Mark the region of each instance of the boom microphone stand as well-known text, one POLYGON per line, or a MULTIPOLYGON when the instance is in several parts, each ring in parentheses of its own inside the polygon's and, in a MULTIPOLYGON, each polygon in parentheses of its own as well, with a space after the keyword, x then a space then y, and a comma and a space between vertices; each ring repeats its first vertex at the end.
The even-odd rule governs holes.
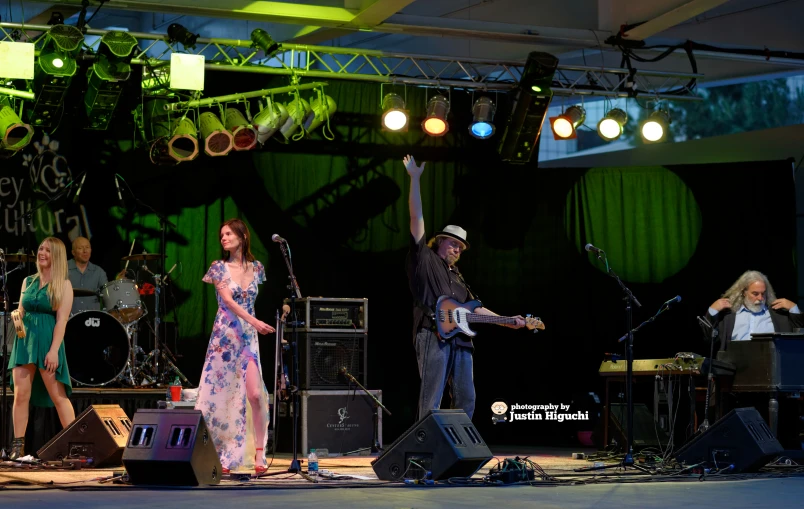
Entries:
POLYGON ((373 403, 373 427, 373 445, 369 448, 363 448, 344 453, 344 456, 358 453, 369 449, 371 453, 376 453, 383 452, 379 442, 379 408, 382 408, 386 415, 391 416, 391 412, 368 390, 350 373, 345 366, 340 369, 340 374, 353 383, 372 399, 373 403))
POLYGON ((633 422, 634 413, 632 387, 633 375, 633 342, 634 332, 632 328, 632 304, 641 307, 641 303, 636 298, 630 290, 610 267, 606 258, 605 252, 595 247, 591 244, 587 244, 585 249, 590 252, 594 252, 599 260, 605 263, 608 275, 616 279, 624 294, 627 338, 626 351, 626 362, 627 366, 626 375, 627 428, 627 442, 625 455, 621 463, 617 464, 576 470, 583 471, 620 467, 625 468, 631 467, 646 473, 651 473, 642 466, 635 464, 633 456, 634 429, 633 422))
MULTIPOLYGON (((290 314, 293 318, 290 323, 292 330, 293 377, 290 389, 291 395, 291 413, 293 420, 292 429, 293 437, 292 441, 293 453, 293 458, 289 467, 286 472, 297 474, 312 482, 318 482, 303 472, 298 457, 298 423, 300 407, 300 396, 299 392, 300 382, 298 336, 297 326, 304 324, 298 320, 296 309, 296 299, 302 296, 293 269, 291 252, 287 241, 274 233, 272 241, 279 243, 289 274, 290 284, 286 287, 290 292, 290 314)), ((277 472, 263 476, 277 475, 284 472, 277 472)), ((273 398, 276 406, 276 392, 273 398)))

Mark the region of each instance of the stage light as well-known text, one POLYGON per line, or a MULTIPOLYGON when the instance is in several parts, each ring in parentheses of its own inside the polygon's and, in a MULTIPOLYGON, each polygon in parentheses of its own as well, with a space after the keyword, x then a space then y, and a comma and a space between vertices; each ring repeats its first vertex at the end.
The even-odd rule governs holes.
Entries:
POLYGON ((312 113, 309 103, 301 97, 298 97, 287 104, 286 109, 288 113, 288 117, 280 129, 280 131, 286 140, 290 140, 293 135, 296 131, 298 127, 308 123, 308 118, 312 113))
POLYGON ((72 77, 76 72, 77 66, 76 57, 84 38, 80 30, 74 26, 58 24, 48 30, 38 61, 40 71, 52 76, 72 77))
POLYGON ((492 121, 496 110, 495 106, 491 99, 487 97, 481 97, 475 101, 472 110, 473 120, 469 127, 469 131, 472 136, 479 139, 485 139, 489 138, 495 133, 496 129, 492 121))
POLYGON ((519 85, 515 91, 511 111, 506 121, 498 150, 501 160, 517 164, 523 164, 530 161, 534 153, 538 148, 538 143, 545 116, 553 95, 551 87, 553 77, 558 65, 558 58, 551 54, 540 52, 531 52, 528 56, 519 85))
POLYGON ((12 106, 11 101, 6 97, 0 97, 0 149, 13 151, 17 151, 23 148, 30 143, 33 133, 33 128, 28 124, 23 123, 17 113, 12 106))
POLYGON ((194 34, 178 23, 174 23, 168 26, 167 31, 169 42, 179 42, 186 48, 194 48, 199 34, 194 34))
MULTIPOLYGON (((314 115, 308 117, 307 121, 304 126, 307 132, 312 132, 330 119, 337 110, 337 103, 329 96, 321 94, 310 102, 310 107, 314 115)), ((325 129, 325 137, 327 137, 325 129)))
MULTIPOLYGON (((0 78, 18 79, 29 80, 33 79, 35 74, 35 46, 30 43, 0 41, 0 78)), ((0 87, 5 85, 1 80, 0 87)))
POLYGON ((177 124, 168 143, 168 152, 170 157, 180 162, 193 160, 198 156, 199 152, 197 136, 197 131, 193 121, 188 118, 184 117, 177 124))
POLYGON ((653 143, 660 142, 665 140, 670 122, 670 117, 668 112, 664 110, 659 110, 651 113, 647 119, 643 121, 640 130, 643 138, 646 142, 653 143))
POLYGON ((178 89, 200 91, 204 91, 205 75, 205 59, 204 55, 195 55, 175 52, 171 54, 170 65, 170 89, 178 89))
POLYGON ((448 99, 441 95, 435 95, 428 102, 425 119, 422 123, 422 128, 429 136, 443 136, 449 131, 449 125, 447 121, 447 117, 450 107, 448 99))
POLYGON ((217 115, 211 112, 203 112, 199 118, 200 128, 201 134, 205 144, 205 153, 210 156, 223 156, 229 153, 233 147, 233 136, 227 131, 217 115))
POLYGON ((253 123, 257 130, 257 140, 262 145, 286 122, 289 116, 287 110, 284 105, 269 98, 266 105, 253 119, 253 123))
POLYGON ((258 47, 263 50, 266 57, 271 58, 281 47, 281 45, 273 40, 271 36, 264 30, 258 28, 251 32, 252 47, 258 47))
POLYGON ((239 151, 250 150, 257 144, 257 132, 248 122, 242 113, 237 108, 229 107, 225 111, 225 128, 232 133, 234 150, 239 151))
POLYGON ((616 108, 609 111, 599 122, 597 128, 597 132, 601 138, 607 141, 611 141, 615 140, 621 136, 623 132, 623 127, 627 120, 627 115, 625 111, 618 108, 616 108))
POLYGON ((405 108, 405 102, 403 98, 397 94, 393 93, 389 93, 384 98, 382 102, 383 115, 382 116, 382 127, 384 131, 401 132, 406 132, 409 118, 408 112, 405 108))
POLYGON ((84 128, 103 130, 107 129, 126 81, 131 73, 130 61, 132 57, 131 53, 137 44, 137 39, 127 32, 121 31, 110 31, 103 35, 96 59, 88 73, 88 88, 84 97, 85 109, 88 119, 88 125, 84 128))
POLYGON ((52 13, 47 23, 47 25, 60 25, 64 23, 64 17, 62 13, 57 11, 52 13))
POLYGON ((555 140, 564 140, 577 138, 576 128, 584 123, 586 115, 584 107, 579 106, 570 106, 563 114, 556 117, 551 117, 550 120, 555 140))

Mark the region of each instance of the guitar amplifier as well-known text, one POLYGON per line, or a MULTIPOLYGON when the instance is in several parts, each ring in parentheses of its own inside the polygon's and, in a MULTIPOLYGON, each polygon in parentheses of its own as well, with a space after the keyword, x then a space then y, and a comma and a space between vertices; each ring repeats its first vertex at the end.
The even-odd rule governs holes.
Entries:
MULTIPOLYGON (((296 309, 298 320, 304 322, 297 330, 307 332, 368 332, 368 298, 342 298, 304 297, 296 300, 296 309)), ((290 305, 290 299, 285 299, 284 303, 290 305)), ((287 330, 292 330, 288 325, 287 330)))
MULTIPOLYGON (((316 331, 317 332, 297 332, 299 352, 300 388, 305 390, 316 389, 328 390, 345 389, 349 387, 349 381, 339 372, 344 366, 362 385, 367 386, 367 334, 358 332, 350 334, 345 331, 336 333, 316 331)), ((292 364, 292 349, 284 354, 284 363, 291 370, 292 364)), ((293 337, 292 331, 286 329, 284 337, 288 343, 292 345, 293 337)))

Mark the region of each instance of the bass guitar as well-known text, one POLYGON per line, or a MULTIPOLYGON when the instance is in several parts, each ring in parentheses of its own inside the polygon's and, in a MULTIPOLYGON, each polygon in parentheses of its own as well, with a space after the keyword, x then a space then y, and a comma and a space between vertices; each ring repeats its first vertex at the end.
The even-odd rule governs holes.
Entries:
MULTIPOLYGON (((437 301, 435 313, 435 320, 438 333, 442 339, 448 339, 459 333, 472 337, 477 333, 470 328, 469 323, 516 324, 516 317, 491 316, 475 313, 474 310, 482 306, 481 302, 476 300, 461 303, 447 296, 441 296, 437 301)), ((545 325, 539 318, 528 315, 525 319, 525 327, 535 332, 545 329, 545 325)))

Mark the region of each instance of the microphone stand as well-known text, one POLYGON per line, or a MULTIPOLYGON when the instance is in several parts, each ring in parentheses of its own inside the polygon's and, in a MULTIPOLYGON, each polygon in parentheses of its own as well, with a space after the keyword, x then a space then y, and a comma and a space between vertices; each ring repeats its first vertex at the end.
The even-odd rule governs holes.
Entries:
POLYGON ((382 408, 386 415, 392 416, 391 412, 345 368, 344 366, 340 371, 345 378, 352 382, 373 400, 373 445, 369 448, 363 448, 344 453, 343 456, 355 454, 369 449, 371 453, 378 453, 383 452, 379 442, 379 408, 382 408))
POLYGON ((717 334, 717 322, 711 325, 705 318, 697 317, 700 324, 704 330, 709 329, 710 339, 710 353, 707 374, 707 387, 705 399, 704 414, 704 419, 698 429, 698 432, 702 433, 708 430, 710 426, 708 419, 709 412, 710 392, 714 380, 712 372, 712 367, 714 363, 714 349, 715 337, 717 334))
MULTIPOLYGON (((298 457, 298 424, 300 405, 300 396, 299 392, 300 384, 298 335, 297 326, 304 323, 299 322, 296 309, 296 299, 302 296, 293 269, 291 251, 285 239, 278 242, 288 270, 290 283, 287 288, 290 292, 290 315, 293 319, 290 324, 292 328, 292 339, 291 343, 293 362, 293 378, 290 389, 291 395, 290 411, 292 416, 292 437, 293 458, 289 467, 286 472, 278 472, 259 476, 264 477, 288 473, 298 474, 314 483, 318 481, 303 472, 298 457)), ((276 406, 276 392, 274 398, 276 406)))
POLYGON ((605 263, 607 274, 615 279, 625 295, 623 299, 625 301, 626 333, 627 340, 626 349, 626 362, 627 366, 626 375, 627 430, 626 447, 625 457, 619 464, 577 469, 575 471, 586 471, 610 468, 626 468, 631 467, 649 474, 649 470, 639 465, 635 464, 633 456, 634 430, 633 422, 634 412, 632 388, 633 376, 633 346, 634 332, 632 328, 632 304, 641 308, 641 304, 631 291, 611 268, 605 256, 605 251, 596 252, 597 258, 605 263))

